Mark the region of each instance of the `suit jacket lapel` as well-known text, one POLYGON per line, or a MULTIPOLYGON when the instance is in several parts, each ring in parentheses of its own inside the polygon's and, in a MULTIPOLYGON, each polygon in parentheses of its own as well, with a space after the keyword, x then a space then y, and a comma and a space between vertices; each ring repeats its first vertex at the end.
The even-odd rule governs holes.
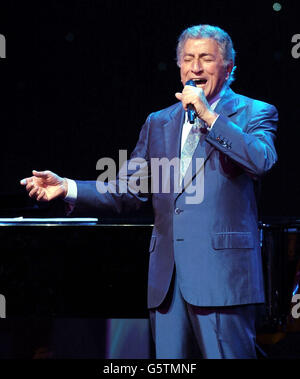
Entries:
POLYGON ((170 119, 167 121, 163 127, 164 133, 164 138, 166 157, 170 160, 176 157, 179 158, 180 156, 181 137, 184 120, 185 113, 181 104, 182 103, 178 103, 178 106, 172 111, 170 115, 170 119))
POLYGON ((215 109, 215 112, 219 114, 223 114, 225 116, 229 117, 236 113, 239 103, 239 99, 237 95, 229 88, 228 88, 225 93, 223 97, 220 100, 215 109))
MULTIPOLYGON (((169 114, 169 119, 163 126, 164 138, 165 156, 170 162, 176 157, 178 164, 180 156, 181 141, 182 129, 184 121, 185 113, 181 103, 178 103, 174 110, 169 114)), ((178 185, 175 185, 174 180, 174 175, 171 175, 170 171, 170 185, 171 193, 178 192, 178 185)), ((176 168, 180 171, 180 165, 176 168)), ((178 170, 177 174, 180 172, 178 170)))

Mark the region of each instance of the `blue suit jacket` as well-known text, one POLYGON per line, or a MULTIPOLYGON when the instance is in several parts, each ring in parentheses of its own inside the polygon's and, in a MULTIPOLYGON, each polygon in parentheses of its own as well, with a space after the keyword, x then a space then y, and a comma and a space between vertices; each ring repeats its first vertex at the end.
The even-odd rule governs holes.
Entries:
MULTIPOLYGON (((100 212, 108 209, 119 213, 128 207, 138 208, 142 202, 152 199, 155 221, 150 244, 150 255, 148 285, 148 304, 151 309, 161 304, 168 290, 175 264, 180 289, 186 301, 197 306, 228 306, 242 304, 264 302, 264 293, 254 182, 271 168, 277 160, 274 142, 278 118, 276 108, 269 104, 239 95, 228 89, 218 104, 215 111, 220 114, 211 131, 207 133, 201 152, 199 143, 192 158, 203 157, 205 162, 200 171, 193 167, 191 185, 196 184, 197 174, 204 177, 204 198, 199 204, 188 204, 189 191, 187 187, 179 193, 153 193, 152 195, 132 192, 120 193, 120 179, 110 182, 109 186, 115 189, 114 193, 99 194, 94 182, 77 181, 78 191, 77 207, 97 207, 100 212)), ((131 160, 144 159, 145 178, 152 175, 149 169, 150 159, 166 157, 170 160, 180 155, 181 132, 185 113, 180 102, 168 108, 151 114, 143 125, 138 142, 131 156, 131 160)), ((135 171, 130 169, 126 174, 128 179, 135 171)), ((98 182, 98 189, 103 185, 98 182)), ((123 187, 126 181, 121 180, 123 187)))

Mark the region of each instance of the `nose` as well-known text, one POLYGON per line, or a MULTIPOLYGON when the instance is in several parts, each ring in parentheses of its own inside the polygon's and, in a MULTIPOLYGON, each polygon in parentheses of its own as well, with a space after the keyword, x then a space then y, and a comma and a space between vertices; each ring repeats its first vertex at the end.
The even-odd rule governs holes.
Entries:
POLYGON ((201 62, 198 60, 194 60, 192 66, 192 72, 196 74, 198 74, 202 72, 203 70, 201 62))

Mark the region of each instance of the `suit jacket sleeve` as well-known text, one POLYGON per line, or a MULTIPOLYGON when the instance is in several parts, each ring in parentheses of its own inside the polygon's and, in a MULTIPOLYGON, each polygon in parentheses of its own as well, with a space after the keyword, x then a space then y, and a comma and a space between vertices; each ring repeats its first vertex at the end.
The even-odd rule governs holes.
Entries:
POLYGON ((143 126, 140 133, 138 142, 129 160, 124 163, 115 179, 104 182, 99 180, 95 181, 76 181, 77 187, 77 197, 76 206, 77 210, 83 209, 86 210, 91 210, 103 213, 106 212, 120 214, 129 211, 139 209, 142 204, 149 200, 150 175, 148 161, 148 145, 149 131, 151 120, 151 114, 143 126))
POLYGON ((278 119, 278 114, 276 108, 269 104, 254 100, 252 103, 248 104, 247 117, 237 115, 233 118, 227 117, 222 114, 220 114, 213 127, 207 136, 206 140, 216 148, 245 169, 245 171, 255 177, 260 176, 270 170, 277 160, 277 156, 274 144, 278 119))

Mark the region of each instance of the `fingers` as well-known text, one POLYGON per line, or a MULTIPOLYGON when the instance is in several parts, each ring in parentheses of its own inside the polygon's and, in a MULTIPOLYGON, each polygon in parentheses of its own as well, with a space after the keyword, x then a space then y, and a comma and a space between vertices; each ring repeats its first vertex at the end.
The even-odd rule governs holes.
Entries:
POLYGON ((33 176, 32 178, 27 179, 26 190, 29 192, 36 186, 34 180, 33 176))
POLYGON ((194 106, 197 113, 198 117, 202 118, 202 116, 209 107, 204 92, 202 88, 195 87, 188 85, 186 85, 183 90, 182 93, 176 93, 175 96, 178 100, 182 102, 182 105, 185 111, 188 109, 188 105, 191 104, 194 106))
POLYGON ((21 185, 26 187, 29 197, 37 200, 38 201, 49 201, 49 197, 47 189, 52 186, 58 186, 59 184, 58 178, 55 174, 48 170, 44 171, 40 171, 32 170, 33 176, 20 180, 21 185))
POLYGON ((180 92, 175 93, 175 97, 180 101, 182 101, 184 108, 186 108, 187 104, 194 104, 200 100, 202 100, 202 96, 203 90, 200 88, 198 88, 187 85, 188 86, 185 86, 181 94, 180 92))
POLYGON ((41 190, 41 189, 35 181, 35 177, 28 177, 30 178, 25 178, 20 181, 20 184, 27 187, 26 188, 26 189, 29 194, 30 197, 36 197, 36 196, 41 190))
POLYGON ((41 178, 45 178, 49 175, 50 171, 46 170, 47 171, 39 171, 33 170, 32 172, 34 176, 41 178))
POLYGON ((22 179, 20 182, 20 184, 24 186, 25 185, 29 184, 29 183, 33 182, 34 178, 35 177, 41 178, 47 178, 47 177, 51 172, 47 170, 45 171, 39 171, 33 170, 32 172, 34 176, 34 177, 31 177, 22 179))
POLYGON ((175 93, 175 97, 180 101, 182 102, 182 107, 183 105, 184 110, 187 110, 187 104, 184 100, 184 97, 182 93, 175 93))
POLYGON ((195 87, 188 85, 184 87, 183 92, 183 96, 190 99, 194 99, 195 101, 199 100, 203 101, 204 98, 202 97, 205 97, 204 92, 202 88, 195 87))
POLYGON ((39 189, 37 186, 32 186, 31 189, 27 189, 27 187, 25 188, 28 190, 29 194, 29 198, 30 197, 32 198, 37 196, 34 196, 38 193, 39 189))
POLYGON ((29 190, 31 189, 34 184, 33 177, 28 177, 30 178, 25 178, 20 181, 20 183, 22 186, 26 186, 26 189, 29 190))
POLYGON ((182 93, 175 93, 175 97, 180 101, 181 101, 183 96, 182 93))
POLYGON ((38 201, 47 201, 47 197, 46 192, 44 189, 37 186, 33 184, 31 187, 28 186, 29 189, 28 190, 26 186, 26 190, 27 189, 29 193, 29 197, 34 198, 38 201))
POLYGON ((39 192, 38 190, 38 195, 36 199, 38 201, 46 201, 47 199, 46 193, 45 190, 40 190, 39 192))
POLYGON ((30 178, 25 178, 21 180, 20 183, 21 185, 25 186, 28 182, 30 178))

